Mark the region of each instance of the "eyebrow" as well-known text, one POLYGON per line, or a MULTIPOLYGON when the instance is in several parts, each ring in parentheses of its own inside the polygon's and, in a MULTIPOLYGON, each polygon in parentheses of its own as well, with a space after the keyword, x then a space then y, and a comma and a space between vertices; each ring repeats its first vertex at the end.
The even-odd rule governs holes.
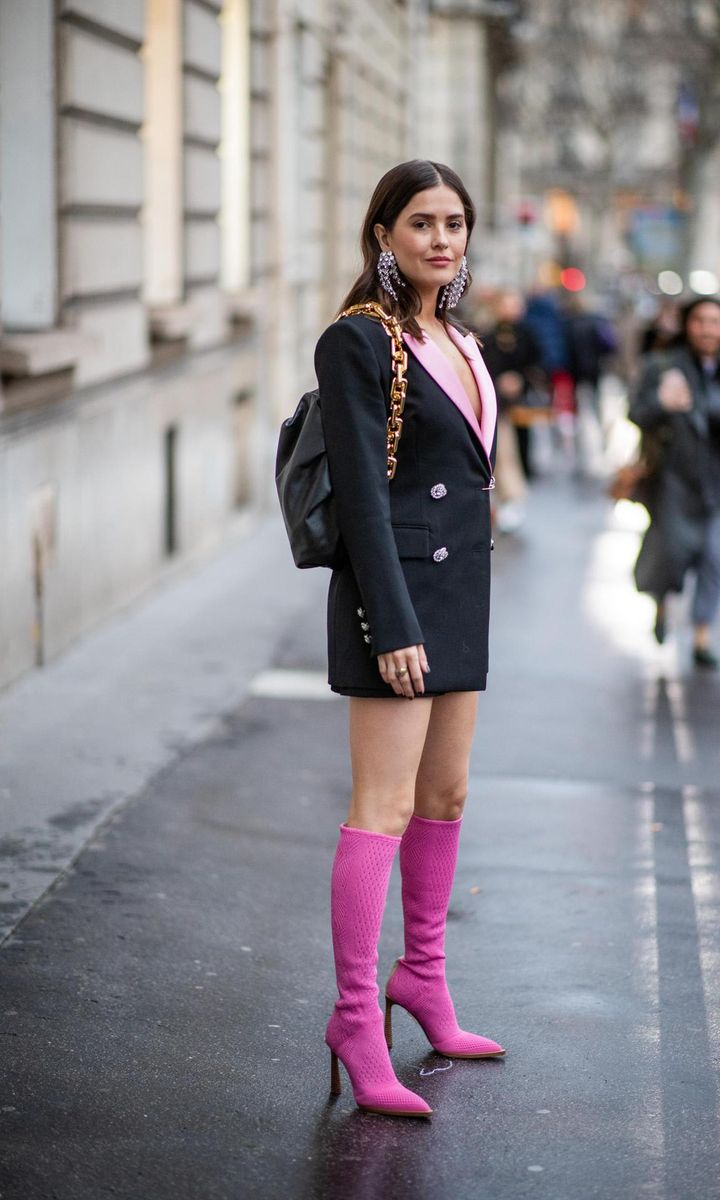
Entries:
MULTIPOLYGON (((410 219, 421 217, 432 220, 435 219, 436 214, 430 213, 422 213, 418 212, 411 215, 410 219)), ((446 219, 450 220, 455 219, 464 218, 465 213, 458 213, 450 214, 446 219)))

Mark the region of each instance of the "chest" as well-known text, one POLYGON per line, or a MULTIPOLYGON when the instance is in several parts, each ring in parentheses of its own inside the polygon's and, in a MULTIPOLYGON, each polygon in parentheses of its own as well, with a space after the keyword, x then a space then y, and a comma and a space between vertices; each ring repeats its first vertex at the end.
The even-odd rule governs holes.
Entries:
POLYGON ((452 341, 448 340, 441 345, 435 340, 436 350, 442 355, 446 363, 454 374, 461 385, 474 412, 479 422, 482 416, 482 403, 476 379, 472 369, 466 357, 452 341))

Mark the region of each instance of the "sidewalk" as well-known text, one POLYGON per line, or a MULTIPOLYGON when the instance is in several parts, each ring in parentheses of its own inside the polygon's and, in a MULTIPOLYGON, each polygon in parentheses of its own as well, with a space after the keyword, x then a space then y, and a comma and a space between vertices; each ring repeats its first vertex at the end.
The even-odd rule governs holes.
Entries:
MULTIPOLYGON (((555 476, 537 484, 524 537, 496 538, 490 688, 481 700, 468 808, 448 931, 448 974, 462 1021, 510 1047, 503 1063, 453 1062, 431 1053, 418 1027, 399 1013, 393 1061, 402 1081, 424 1094, 436 1112, 430 1123, 407 1123, 357 1112, 348 1085, 336 1103, 328 1100, 328 1061, 321 1035, 335 995, 327 912, 331 857, 349 793, 344 701, 311 700, 324 665, 324 574, 293 572, 278 535, 266 529, 204 571, 127 617, 143 625, 143 643, 130 651, 127 627, 107 631, 106 654, 56 666, 70 673, 92 752, 105 755, 105 777, 112 778, 113 729, 121 721, 123 803, 0 949, 1 998, 6 1072, 0 1116, 2 1200, 327 1200, 513 1200, 532 1195, 548 1200, 716 1200, 720 1195, 717 1070, 720 1059, 720 805, 717 715, 720 681, 690 674, 684 639, 659 650, 650 639, 650 610, 628 581, 638 536, 613 520, 598 487, 555 476), (109 689, 98 695, 101 662, 109 689), (244 585, 245 611, 232 603, 244 585)), ((93 770, 62 737, 60 755, 31 780, 65 774, 61 791, 69 801, 77 761, 83 799, 92 796, 93 770)), ((398 879, 394 876, 380 951, 381 982, 402 945, 398 879)), ((41 712, 72 707, 48 673, 41 712)), ((34 724, 14 765, 15 789, 31 768, 34 724)))
POLYGON ((295 571, 280 519, 265 519, 249 531, 241 531, 218 558, 191 566, 70 649, 64 656, 0 694, 0 942, 84 845, 95 829, 188 747, 212 735, 221 716, 240 705, 253 678, 270 659, 285 627, 310 604, 321 604, 326 582, 321 573, 295 571))

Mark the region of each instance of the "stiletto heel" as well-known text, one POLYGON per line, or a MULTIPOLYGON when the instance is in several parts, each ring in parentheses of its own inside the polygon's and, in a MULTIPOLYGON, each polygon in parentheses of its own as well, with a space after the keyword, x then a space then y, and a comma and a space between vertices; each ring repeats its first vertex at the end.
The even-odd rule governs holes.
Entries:
POLYGON ((339 1096, 342 1091, 338 1059, 336 1054, 331 1049, 331 1077, 330 1092, 332 1096, 339 1096))
POLYGON ((392 1023, 391 1010, 394 1002, 387 996, 385 998, 385 1017, 384 1028, 385 1038, 388 1049, 392 1049, 392 1023))

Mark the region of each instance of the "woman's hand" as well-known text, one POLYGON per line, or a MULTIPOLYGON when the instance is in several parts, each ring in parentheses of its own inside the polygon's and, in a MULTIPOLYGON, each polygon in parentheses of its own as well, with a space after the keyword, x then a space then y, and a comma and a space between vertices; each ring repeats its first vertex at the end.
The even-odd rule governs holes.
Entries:
POLYGON ((416 695, 423 695, 425 690, 423 677, 430 669, 423 645, 421 644, 377 655, 378 666, 382 679, 391 686, 396 695, 412 698, 416 695))
POLYGON ((665 410, 671 412, 686 412, 692 407, 692 397, 686 377, 678 368, 672 368, 662 373, 658 393, 658 399, 665 410))

